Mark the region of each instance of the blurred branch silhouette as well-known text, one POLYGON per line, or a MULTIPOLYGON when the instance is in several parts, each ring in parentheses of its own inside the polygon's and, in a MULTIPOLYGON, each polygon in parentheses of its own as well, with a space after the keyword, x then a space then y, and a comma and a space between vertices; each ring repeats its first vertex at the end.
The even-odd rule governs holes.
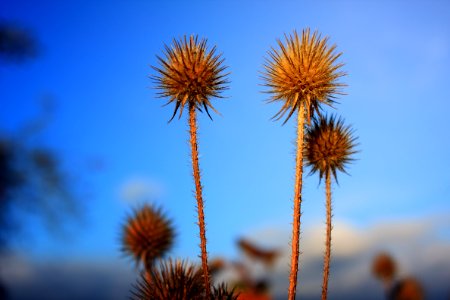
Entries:
POLYGON ((22 62, 28 59, 36 57, 38 50, 38 45, 37 41, 30 32, 30 31, 22 27, 9 22, 0 21, 0 59, 7 62, 18 63, 22 62))
POLYGON ((78 219, 81 215, 80 205, 75 196, 68 175, 64 172, 57 154, 49 148, 34 145, 30 140, 44 129, 52 112, 51 104, 48 98, 43 107, 43 112, 41 116, 24 124, 15 134, 7 134, 0 131, 0 248, 2 249, 8 246, 9 242, 20 237, 26 224, 31 216, 36 217, 49 233, 62 233, 69 220, 78 219))
MULTIPOLYGON (((54 112, 54 100, 50 97, 46 97, 41 102, 42 112, 38 117, 30 120, 11 133, 6 133, 0 127, 0 250, 7 248, 9 243, 20 238, 31 218, 38 219, 50 233, 62 233, 68 220, 77 219, 81 216, 80 206, 74 194, 68 175, 64 172, 57 154, 51 149, 33 144, 31 140, 44 130, 48 124, 54 112)), ((0 61, 12 63, 20 63, 36 57, 38 53, 38 41, 28 29, 9 21, 0 21, 0 61)))

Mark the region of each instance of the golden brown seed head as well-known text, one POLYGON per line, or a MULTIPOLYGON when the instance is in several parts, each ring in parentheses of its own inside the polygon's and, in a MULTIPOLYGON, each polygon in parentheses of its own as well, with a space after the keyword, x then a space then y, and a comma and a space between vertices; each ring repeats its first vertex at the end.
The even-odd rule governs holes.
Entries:
POLYGON ((392 281, 394 278, 396 274, 396 264, 392 257, 389 254, 385 253, 380 253, 374 258, 372 266, 372 271, 373 275, 379 279, 386 281, 392 281))
MULTIPOLYGON (((161 261, 160 265, 152 267, 146 272, 141 274, 140 278, 137 282, 132 291, 132 297, 129 299, 138 300, 146 300, 150 299, 159 300, 175 299, 186 300, 202 300, 206 299, 204 285, 202 277, 203 273, 201 269, 184 261, 170 259, 166 261, 161 261)), ((238 293, 233 289, 228 289, 224 283, 214 287, 213 285, 210 300, 238 300, 238 293)))
POLYGON ((342 118, 337 119, 333 116, 330 117, 322 116, 313 120, 313 124, 307 128, 305 139, 305 150, 306 165, 311 166, 311 173, 319 172, 320 178, 323 178, 327 172, 331 172, 337 181, 337 170, 344 172, 347 164, 353 161, 352 155, 358 151, 354 151, 356 138, 353 135, 353 131, 350 126, 345 126, 342 118))
POLYGON ((134 300, 145 300, 152 299, 156 300, 179 299, 187 300, 190 299, 197 300, 204 299, 204 288, 201 270, 183 261, 176 260, 176 262, 170 259, 167 261, 162 261, 158 267, 154 267, 147 270, 147 273, 143 273, 140 279, 132 292, 134 300))
POLYGON ((212 300, 235 300, 242 299, 242 297, 240 297, 239 292, 235 292, 235 288, 229 289, 225 283, 222 283, 217 286, 213 286, 212 290, 211 299, 212 300))
POLYGON ((332 104, 337 94, 342 94, 340 90, 344 85, 338 82, 339 78, 346 74, 339 71, 343 64, 335 61, 340 57, 341 53, 335 54, 335 45, 329 47, 327 44, 328 38, 321 38, 317 31, 311 35, 309 28, 302 32, 301 40, 295 30, 293 35, 285 36, 285 44, 278 40, 279 50, 273 49, 269 52, 270 59, 266 59, 264 78, 269 91, 272 95, 270 102, 279 101, 284 101, 282 108, 273 118, 281 119, 287 111, 288 113, 285 123, 300 105, 304 105, 308 122, 315 111, 319 111, 321 103, 332 104))
POLYGON ((135 259, 137 263, 142 262, 147 268, 153 264, 154 260, 163 257, 172 246, 174 238, 174 230, 172 226, 172 222, 160 211, 162 210, 149 205, 144 205, 144 206, 134 211, 133 215, 129 217, 123 229, 122 242, 122 250, 125 254, 129 255, 135 259))
POLYGON ((160 91, 159 96, 169 98, 168 103, 175 102, 175 108, 171 121, 180 107, 180 118, 184 107, 190 104, 201 111, 203 107, 209 116, 208 108, 214 109, 209 100, 212 97, 222 98, 220 94, 226 88, 227 80, 224 71, 227 67, 223 65, 223 60, 220 55, 216 55, 216 48, 207 49, 207 40, 203 39, 199 41, 197 36, 190 36, 189 40, 185 35, 184 38, 179 40, 174 39, 171 47, 165 46, 165 58, 157 57, 160 63, 160 67, 152 67, 157 71, 157 75, 152 77, 157 84, 156 88, 160 91))

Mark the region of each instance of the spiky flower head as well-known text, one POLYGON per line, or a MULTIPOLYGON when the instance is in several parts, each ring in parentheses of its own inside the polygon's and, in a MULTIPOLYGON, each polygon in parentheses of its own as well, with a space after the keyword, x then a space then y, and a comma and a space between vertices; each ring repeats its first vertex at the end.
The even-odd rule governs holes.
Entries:
POLYGON ((163 300, 170 299, 191 300, 204 299, 204 288, 201 270, 190 264, 184 261, 178 260, 174 261, 170 259, 167 261, 162 261, 159 266, 159 268, 155 267, 149 269, 146 274, 143 273, 140 279, 132 292, 134 300, 163 300))
POLYGON ((396 268, 397 270, 396 264, 393 258, 388 254, 383 252, 384 253, 379 253, 374 259, 372 265, 372 271, 373 275, 379 279, 386 281, 392 281, 394 278, 396 274, 396 268))
POLYGON ((239 298, 239 293, 235 292, 235 289, 229 289, 225 283, 222 283, 217 286, 214 286, 212 289, 211 300, 238 300, 239 298))
POLYGON ((155 259, 161 258, 169 251, 173 244, 174 236, 174 231, 171 220, 167 218, 160 208, 146 204, 138 209, 135 209, 132 215, 128 217, 127 221, 123 228, 122 241, 122 250, 125 254, 129 255, 135 259, 137 263, 142 262, 147 268, 152 265, 155 259))
POLYGON ((302 31, 301 39, 295 30, 292 35, 285 35, 286 42, 284 43, 278 39, 279 50, 273 49, 269 52, 270 59, 266 59, 265 68, 265 72, 263 77, 272 96, 269 102, 282 101, 284 102, 280 111, 274 116, 277 120, 288 114, 283 124, 291 117, 293 113, 303 105, 305 109, 308 122, 315 112, 319 112, 321 104, 332 104, 337 95, 342 94, 341 89, 344 85, 337 80, 346 74, 340 71, 343 64, 336 62, 342 53, 335 53, 336 45, 328 46, 328 37, 323 38, 316 30, 311 36, 309 28, 302 31))
POLYGON ((216 46, 208 50, 206 38, 199 40, 197 35, 188 37, 178 40, 174 39, 171 47, 165 45, 165 58, 157 57, 161 67, 152 67, 157 71, 158 75, 152 77, 155 81, 157 85, 156 89, 160 90, 159 97, 169 97, 167 104, 175 102, 175 108, 171 120, 172 120, 180 108, 180 118, 186 105, 191 105, 200 111, 203 107, 211 119, 208 108, 217 112, 211 104, 209 99, 212 97, 222 98, 221 93, 227 87, 228 81, 225 77, 229 74, 223 72, 227 67, 223 65, 224 59, 222 59, 220 54, 216 56, 216 46))
POLYGON ((355 146, 356 138, 350 125, 346 126, 342 118, 337 119, 332 115, 331 117, 325 116, 321 116, 313 120, 313 124, 307 128, 305 139, 305 150, 306 165, 311 167, 311 173, 319 172, 320 178, 323 178, 327 172, 331 172, 337 182, 337 170, 346 173, 345 167, 349 163, 353 161, 352 155, 356 153, 355 146))

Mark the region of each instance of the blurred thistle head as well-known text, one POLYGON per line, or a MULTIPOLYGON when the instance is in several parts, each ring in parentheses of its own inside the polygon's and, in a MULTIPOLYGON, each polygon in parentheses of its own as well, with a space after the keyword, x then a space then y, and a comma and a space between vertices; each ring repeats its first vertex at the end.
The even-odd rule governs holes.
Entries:
POLYGON ((227 263, 224 259, 220 258, 216 258, 211 260, 210 260, 208 265, 209 273, 212 275, 214 275, 221 271, 226 267, 227 263))
POLYGON ((246 255, 251 259, 259 261, 263 263, 268 266, 273 266, 276 260, 280 255, 280 251, 273 249, 268 250, 260 247, 251 242, 244 238, 242 238, 237 241, 238 246, 243 252, 246 255))
POLYGON ((155 259, 162 258, 173 245, 174 235, 174 230, 171 222, 160 209, 149 205, 143 205, 142 207, 135 209, 132 215, 128 217, 127 221, 123 228, 122 243, 122 250, 125 254, 129 255, 135 259, 137 263, 142 262, 147 268, 152 265, 155 259))
POLYGON ((204 108, 210 119, 209 108, 217 112, 210 102, 210 97, 222 98, 220 94, 223 90, 227 88, 228 81, 225 77, 229 74, 223 72, 227 67, 223 65, 223 60, 220 54, 216 56, 216 46, 208 50, 206 38, 199 40, 197 35, 188 37, 178 40, 174 39, 171 47, 165 46, 165 58, 157 57, 160 63, 160 67, 152 67, 157 71, 157 75, 152 77, 157 85, 156 87, 159 91, 159 97, 169 97, 167 104, 174 102, 175 106, 174 112, 169 122, 174 118, 179 108, 181 116, 185 105, 192 106, 200 111, 204 108))
POLYGON ((222 283, 217 286, 214 286, 212 289, 211 300, 236 300, 240 298, 239 293, 235 292, 235 289, 229 289, 225 283, 222 283))
POLYGON ((372 272, 375 277, 381 280, 386 281, 392 281, 394 278, 396 274, 396 268, 397 270, 396 264, 394 260, 389 254, 385 253, 380 253, 374 258, 372 266, 372 272))
POLYGON ((319 172, 320 178, 323 178, 329 171, 333 176, 337 182, 337 170, 346 173, 345 167, 348 163, 353 162, 352 155, 356 153, 355 146, 356 137, 353 134, 353 129, 349 126, 345 126, 342 118, 337 119, 332 115, 331 117, 325 116, 321 116, 313 120, 313 124, 307 128, 305 139, 305 150, 306 165, 311 167, 311 173, 319 172))
POLYGON ((137 300, 161 300, 174 299, 187 300, 191 299, 195 300, 200 299, 204 299, 204 288, 201 270, 183 261, 176 260, 176 262, 170 259, 167 261, 162 261, 158 267, 153 267, 146 271, 148 273, 143 273, 132 291, 133 296, 132 299, 137 300))
POLYGON ((397 300, 424 300, 424 291, 422 286, 418 280, 412 277, 408 277, 400 281, 394 286, 392 290, 392 294, 390 299, 397 300))
POLYGON ((319 112, 322 103, 330 105, 335 102, 336 95, 342 94, 341 89, 344 85, 337 80, 346 74, 339 70, 344 65, 335 61, 340 57, 342 53, 335 53, 336 45, 330 46, 327 45, 328 37, 322 38, 316 30, 311 36, 309 28, 302 31, 301 39, 295 30, 293 35, 285 36, 285 43, 278 40, 279 50, 273 49, 268 53, 270 58, 266 59, 264 76, 265 84, 270 90, 268 92, 273 95, 269 102, 282 101, 284 102, 280 111, 273 117, 278 120, 288 113, 283 125, 300 106, 304 106, 308 123, 315 112, 319 112))

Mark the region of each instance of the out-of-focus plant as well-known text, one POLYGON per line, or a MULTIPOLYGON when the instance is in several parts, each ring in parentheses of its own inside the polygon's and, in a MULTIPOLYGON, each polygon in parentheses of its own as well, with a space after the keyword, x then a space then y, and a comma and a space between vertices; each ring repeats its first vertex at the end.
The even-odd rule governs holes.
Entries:
POLYGON ((123 226, 122 237, 122 251, 135 259, 136 263, 143 263, 146 270, 150 270, 156 260, 164 257, 171 248, 173 244, 175 235, 173 226, 171 220, 167 218, 160 208, 146 204, 141 207, 134 210, 133 214, 129 216, 126 222, 123 226))
MULTIPOLYGON (((48 124, 53 112, 53 100, 47 97, 41 102, 43 110, 39 116, 25 123, 15 132, 7 133, 0 129, 0 249, 7 247, 9 242, 22 236, 24 225, 28 220, 30 215, 38 216, 48 231, 61 234, 61 230, 71 219, 79 219, 81 215, 80 197, 74 194, 74 184, 68 173, 64 171, 60 160, 54 150, 31 142, 48 124)), ((24 62, 37 56, 38 52, 38 41, 29 30, 11 21, 0 21, 0 62, 24 62)))
POLYGON ((384 285, 386 290, 390 289, 396 276, 397 271, 397 267, 396 263, 392 257, 387 253, 383 252, 376 255, 373 260, 372 267, 372 274, 378 279, 382 281, 384 285))
POLYGON ((245 238, 241 238, 237 240, 237 245, 246 259, 247 258, 250 260, 241 260, 229 262, 225 260, 220 260, 220 265, 221 267, 217 272, 220 279, 220 271, 222 275, 229 272, 235 275, 228 284, 233 287, 239 292, 239 300, 267 300, 272 299, 270 290, 271 286, 269 275, 281 253, 280 249, 268 249, 254 243, 245 238), (260 267, 264 268, 259 270, 255 273, 256 268, 260 267))
POLYGON ((216 48, 208 49, 206 39, 199 40, 197 36, 184 37, 180 40, 174 40, 171 46, 165 46, 165 58, 158 57, 160 67, 153 67, 157 73, 153 78, 157 85, 161 97, 169 98, 168 103, 175 103, 175 108, 171 120, 175 117, 176 113, 180 109, 180 118, 186 105, 189 113, 189 122, 191 153, 195 191, 197 203, 198 221, 200 236, 201 257, 204 283, 207 298, 209 298, 210 290, 207 255, 207 246, 202 188, 198 156, 197 129, 197 122, 196 111, 204 109, 210 118, 208 108, 216 111, 210 102, 210 98, 221 98, 221 92, 225 89, 228 82, 224 72, 227 67, 223 65, 223 60, 220 55, 216 55, 216 48))
POLYGON ((49 232, 62 234, 70 220, 79 220, 82 215, 80 196, 75 193, 74 189, 76 185, 62 166, 61 162, 54 150, 32 142, 32 138, 36 137, 46 126, 49 116, 49 105, 44 103, 44 111, 41 116, 26 123, 14 133, 1 132, 0 137, 0 248, 7 247, 12 240, 19 240, 29 216, 37 216, 49 232))
POLYGON ((390 254, 385 252, 381 252, 374 257, 372 264, 372 274, 378 279, 382 281, 385 291, 386 300, 423 300, 425 296, 424 290, 420 282, 416 278, 409 276, 402 279, 397 279, 397 264, 390 254))
POLYGON ((239 293, 235 292, 235 288, 231 289, 229 289, 227 285, 224 283, 222 283, 216 286, 213 286, 211 298, 211 300, 242 300, 241 296, 239 293))
POLYGON ((141 279, 135 287, 133 294, 135 300, 147 300, 152 299, 156 300, 175 299, 204 299, 204 290, 202 277, 202 273, 194 266, 184 261, 174 261, 170 259, 167 261, 162 261, 159 267, 152 267, 142 274, 141 279))
POLYGON ((22 62, 37 55, 37 41, 30 32, 30 31, 12 23, 4 22, 0 22, 0 60, 11 62, 22 62))
POLYGON ((238 240, 238 247, 250 258, 254 260, 262 262, 265 266, 272 267, 276 260, 280 255, 280 251, 273 249, 264 249, 243 238, 238 240))
POLYGON ((233 289, 229 290, 225 284, 221 284, 212 288, 208 296, 206 296, 206 292, 204 288, 202 270, 195 266, 184 261, 170 259, 160 263, 159 267, 154 266, 141 275, 140 279, 132 292, 134 300, 165 300, 169 299, 186 300, 202 300, 206 299, 217 300, 237 300, 238 296, 233 289))
POLYGON ((412 277, 408 277, 403 279, 396 283, 392 290, 391 294, 390 299, 395 300, 424 300, 424 291, 422 286, 420 282, 416 279, 412 277))
POLYGON ((336 119, 333 115, 330 117, 324 116, 314 119, 312 126, 307 128, 305 140, 305 151, 306 165, 312 168, 310 174, 318 172, 320 179, 325 178, 326 190, 326 236, 324 262, 323 272, 322 295, 323 300, 327 299, 328 291, 329 272, 331 255, 332 207, 331 201, 331 186, 332 176, 337 183, 337 170, 346 173, 346 168, 347 164, 353 161, 352 155, 356 153, 355 146, 356 137, 353 134, 352 127, 344 125, 344 120, 340 118, 336 119))
POLYGON ((278 39, 279 49, 272 49, 269 53, 269 58, 264 65, 265 69, 264 79, 272 97, 269 102, 282 102, 282 109, 273 117, 279 119, 288 114, 283 124, 297 111, 297 146, 294 194, 294 206, 292 240, 292 250, 289 291, 288 300, 295 299, 297 281, 299 253, 302 181, 303 165, 303 151, 305 123, 309 123, 314 114, 320 110, 323 104, 331 105, 337 95, 342 94, 341 89, 344 85, 338 81, 345 74, 339 70, 344 65, 336 62, 342 53, 335 54, 335 45, 329 47, 327 38, 322 38, 318 32, 311 34, 309 28, 302 32, 301 38, 295 31, 292 35, 286 36, 285 44, 278 39))

